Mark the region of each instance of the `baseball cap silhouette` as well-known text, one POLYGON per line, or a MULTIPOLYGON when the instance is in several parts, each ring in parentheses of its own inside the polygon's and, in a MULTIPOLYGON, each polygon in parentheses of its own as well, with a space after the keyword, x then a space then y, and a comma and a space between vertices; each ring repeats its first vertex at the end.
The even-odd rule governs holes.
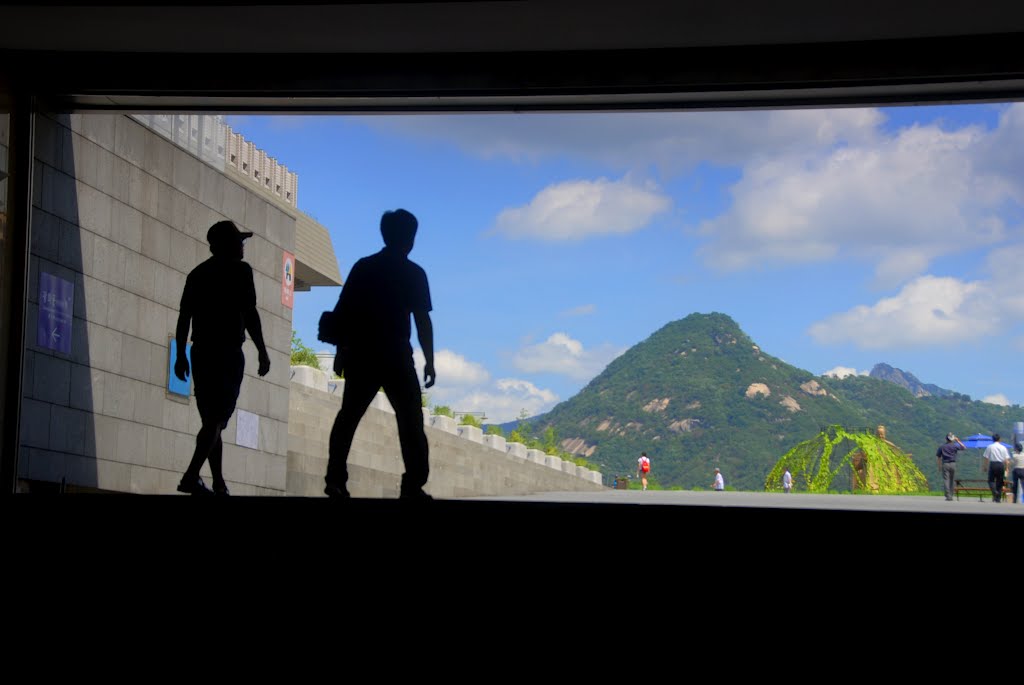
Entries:
POLYGON ((215 223, 208 231, 207 236, 207 240, 210 245, 236 240, 241 241, 253 236, 253 232, 241 231, 234 222, 226 220, 215 223))

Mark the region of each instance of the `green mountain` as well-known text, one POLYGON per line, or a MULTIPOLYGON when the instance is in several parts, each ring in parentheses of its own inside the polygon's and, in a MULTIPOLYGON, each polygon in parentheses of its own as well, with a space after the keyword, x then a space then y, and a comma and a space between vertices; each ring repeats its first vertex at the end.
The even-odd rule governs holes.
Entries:
MULTIPOLYGON (((710 487, 714 467, 720 467, 728 485, 743 490, 763 490, 766 476, 779 457, 795 445, 814 436, 827 426, 837 424, 849 430, 873 430, 885 425, 887 439, 908 453, 928 479, 931 490, 941 489, 933 453, 948 431, 961 435, 997 432, 1011 437, 1014 421, 1024 420, 1024 409, 971 401, 967 395, 917 396, 892 382, 862 375, 840 379, 818 376, 766 354, 727 314, 694 314, 668 324, 613 361, 579 393, 542 416, 529 420, 536 436, 553 426, 564 450, 584 457, 604 474, 609 484, 616 475, 634 475, 637 456, 645 450, 652 459, 652 481, 665 488, 710 487)), ((961 469, 981 468, 980 451, 970 450, 961 469)))

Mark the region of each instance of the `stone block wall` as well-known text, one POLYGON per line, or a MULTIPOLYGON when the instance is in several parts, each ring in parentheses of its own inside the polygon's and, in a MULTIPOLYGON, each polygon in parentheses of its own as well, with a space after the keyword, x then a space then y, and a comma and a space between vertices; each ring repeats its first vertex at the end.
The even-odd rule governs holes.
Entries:
MULTIPOLYGON (((557 491, 603 491, 601 474, 515 443, 508 443, 500 436, 482 435, 480 429, 469 426, 457 426, 450 417, 425 414, 424 426, 430 451, 431 474, 425 490, 434 496, 444 498, 497 495, 515 495, 557 491), (538 452, 540 456, 528 460, 526 452, 538 452)), ((334 391, 325 390, 326 374, 312 368, 295 374, 291 390, 287 483, 287 494, 297 496, 323 496, 330 431, 341 404, 345 381, 337 381, 334 391)), ((349 457, 349 492, 356 497, 390 498, 398 496, 401 475, 404 471, 394 413, 370 405, 357 430, 349 457)))
POLYGON ((225 475, 234 494, 284 494, 286 487, 288 399, 290 376, 291 310, 280 303, 282 250, 294 251, 295 218, 128 116, 104 114, 38 116, 33 204, 30 279, 19 472, 23 490, 42 483, 62 483, 72 487, 140 493, 172 493, 190 459, 200 422, 194 399, 168 393, 169 345, 175 330, 180 299, 187 272, 209 256, 206 231, 216 221, 229 218, 256 235, 246 242, 245 260, 253 266, 259 311, 272 366, 267 377, 258 378, 255 347, 245 343, 246 369, 237 408, 259 415, 258 449, 236 445, 237 411, 223 434, 225 475), (71 352, 67 354, 37 344, 38 284, 43 271, 74 284, 71 352))

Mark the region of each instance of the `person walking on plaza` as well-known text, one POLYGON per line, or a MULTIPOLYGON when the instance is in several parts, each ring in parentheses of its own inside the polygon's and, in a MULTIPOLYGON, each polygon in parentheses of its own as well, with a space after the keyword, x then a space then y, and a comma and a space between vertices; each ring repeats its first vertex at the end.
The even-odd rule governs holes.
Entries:
POLYGON ((407 258, 414 244, 419 222, 413 214, 403 209, 383 213, 380 223, 384 246, 378 253, 361 258, 354 264, 333 311, 321 318, 319 339, 337 346, 333 370, 345 379, 342 405, 333 425, 329 441, 329 456, 325 481, 325 495, 338 498, 349 498, 347 461, 356 428, 378 390, 383 389, 395 413, 405 471, 401 477, 400 499, 432 500, 422 489, 429 477, 428 443, 423 425, 422 394, 413 359, 410 317, 415 321, 419 343, 425 358, 424 387, 431 388, 435 381, 433 329, 429 314, 432 304, 425 270, 407 258))
POLYGON ((645 451, 643 451, 638 459, 637 476, 641 479, 642 485, 642 490, 646 491, 648 487, 648 474, 650 471, 651 463, 645 451))
POLYGON ((719 468, 714 468, 715 475, 712 486, 715 491, 724 491, 725 486, 724 483, 724 479, 719 468))
POLYGON ((782 484, 784 493, 790 493, 792 488, 792 481, 793 483, 792 474, 787 467, 782 477, 782 484))
POLYGON ((208 231, 207 238, 212 256, 193 269, 187 276, 181 300, 176 330, 176 357, 174 372, 179 380, 185 381, 192 373, 197 406, 201 422, 192 459, 177 487, 178 491, 194 495, 229 495, 222 471, 223 445, 221 435, 235 409, 245 368, 245 360, 242 348, 247 330, 258 352, 258 374, 265 377, 271 366, 265 344, 257 304, 252 267, 244 261, 244 241, 254 233, 240 230, 232 221, 216 222, 208 231), (213 480, 212 492, 202 481, 199 470, 208 460, 213 480), (190 326, 192 331, 191 365, 186 354, 190 326))
POLYGON ((1012 486, 1013 501, 1017 504, 1021 504, 1021 496, 1024 491, 1024 446, 1019 442, 1015 444, 1015 449, 1013 457, 1012 486))
POLYGON ((938 448, 936 452, 937 464, 943 481, 945 501, 953 501, 955 489, 955 477, 957 464, 958 452, 967 448, 964 444, 951 432, 946 435, 946 442, 938 448))
POLYGON ((992 443, 986 447, 983 456, 988 462, 988 484, 993 496, 992 502, 1001 503, 1001 495, 1004 485, 1006 472, 1011 459, 1009 452, 1005 446, 1000 442, 1000 435, 997 433, 992 435, 992 443))

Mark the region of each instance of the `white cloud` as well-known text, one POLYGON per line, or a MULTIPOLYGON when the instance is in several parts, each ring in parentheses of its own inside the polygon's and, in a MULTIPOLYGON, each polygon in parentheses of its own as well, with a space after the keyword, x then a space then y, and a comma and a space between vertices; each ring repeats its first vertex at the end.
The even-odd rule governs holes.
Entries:
MULTIPOLYGON (((813 324, 807 332, 819 343, 830 344, 849 342, 863 348, 878 349, 918 345, 931 346, 953 344, 1000 332, 1017 323, 1024 315, 1024 293, 1019 284, 1019 265, 1024 262, 1024 244, 1000 249, 989 254, 983 271, 991 277, 987 280, 965 281, 949 277, 924 276, 914 279, 893 296, 880 299, 872 305, 860 305, 813 324)), ((1018 341, 1020 349, 1024 349, 1024 337, 1018 341)))
POLYGON ((623 353, 625 349, 604 345, 594 350, 586 350, 580 342, 561 332, 557 332, 541 343, 524 347, 513 356, 513 363, 517 369, 526 373, 553 373, 567 376, 577 380, 589 380, 598 374, 614 359, 623 353))
POLYGON ((496 219, 493 232, 515 239, 530 238, 555 241, 562 240, 579 240, 592 235, 627 234, 643 228, 656 215, 667 210, 671 205, 671 200, 652 183, 634 183, 628 177, 616 182, 601 178, 595 181, 583 180, 567 181, 549 186, 538 193, 527 206, 503 209, 496 219))
MULTIPOLYGON (((437 378, 434 386, 423 390, 426 394, 429 407, 444 405, 457 412, 484 412, 489 423, 501 423, 513 420, 525 409, 531 416, 552 409, 559 399, 558 395, 548 389, 540 388, 528 380, 504 378, 494 381, 484 366, 448 349, 443 349, 435 352, 435 367, 437 378)), ((414 349, 414 362, 421 379, 425 360, 421 348, 414 349)))
POLYGON ((965 282, 957 279, 926 276, 913 280, 892 297, 884 298, 870 306, 860 305, 812 325, 808 331, 816 341, 824 344, 850 342, 860 347, 876 349, 920 345, 935 345, 955 343, 976 338, 997 329, 999 324, 989 285, 978 282, 965 282))
POLYGON ((867 376, 871 373, 867 370, 859 371, 855 368, 840 366, 835 367, 822 373, 822 376, 839 378, 840 379, 850 376, 867 376))
POLYGON ((559 397, 550 390, 539 388, 531 382, 521 379, 503 378, 485 387, 466 389, 452 389, 436 392, 428 391, 431 405, 446 405, 457 411, 484 412, 487 423, 503 423, 514 420, 525 410, 530 416, 548 411, 558 402, 559 397))
POLYGON ((551 113, 374 117, 362 120, 371 126, 420 138, 451 141, 469 153, 485 158, 503 158, 531 162, 547 158, 568 157, 593 160, 621 169, 636 169, 654 165, 675 173, 701 162, 723 165, 743 164, 753 158, 816 149, 846 141, 859 142, 872 139, 884 116, 878 109, 846 109, 712 112, 551 113))
POLYGON ((778 264, 826 261, 841 257, 862 259, 875 264, 877 284, 889 288, 924 272, 935 257, 962 251, 967 244, 975 247, 997 244, 1009 233, 999 213, 1009 201, 1022 197, 1020 179, 1004 174, 993 158, 993 140, 1017 149, 1024 145, 1024 123, 1011 129, 1009 122, 993 133, 972 125, 951 132, 934 125, 909 127, 892 136, 869 137, 857 143, 750 161, 732 190, 733 203, 725 213, 700 225, 698 232, 710 240, 700 252, 710 266, 723 270, 735 270, 771 261, 778 264))
POLYGON ((1001 406, 1011 406, 1011 403, 1005 395, 1001 393, 994 394, 984 397, 981 401, 983 402, 1001 406))
MULTIPOLYGON (((447 349, 442 349, 435 352, 435 370, 437 374, 437 383, 442 383, 446 386, 451 385, 463 386, 485 383, 491 376, 481 364, 467 360, 465 357, 447 349)), ((425 358, 420 348, 414 351, 414 363, 421 372, 425 364, 425 358)))
POLYGON ((597 308, 595 304, 585 304, 561 312, 563 316, 582 316, 591 314, 595 312, 597 308))

